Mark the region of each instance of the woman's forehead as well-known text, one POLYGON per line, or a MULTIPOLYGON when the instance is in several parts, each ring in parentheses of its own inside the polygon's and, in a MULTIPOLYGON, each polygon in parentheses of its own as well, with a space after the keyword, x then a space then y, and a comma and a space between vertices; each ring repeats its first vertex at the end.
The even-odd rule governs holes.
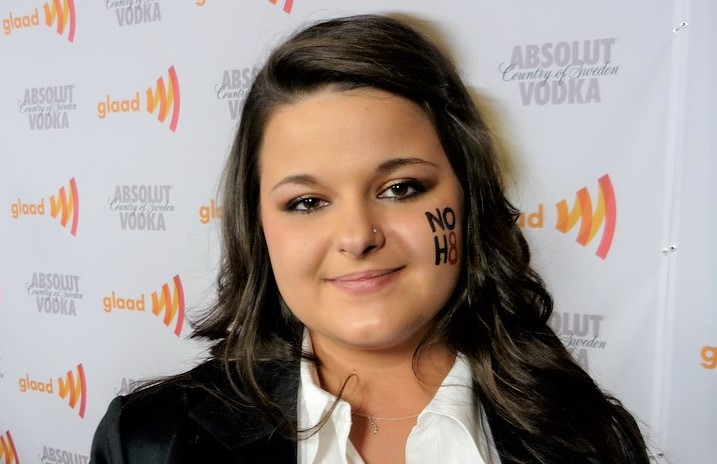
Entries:
POLYGON ((342 167, 357 170, 366 165, 380 166, 389 159, 419 158, 436 165, 445 165, 447 161, 433 124, 420 107, 409 100, 384 91, 368 88, 346 91, 327 90, 300 99, 277 109, 268 120, 259 156, 262 173, 262 177, 272 177, 287 170, 300 172, 319 170, 324 167, 335 166, 339 161, 342 167))

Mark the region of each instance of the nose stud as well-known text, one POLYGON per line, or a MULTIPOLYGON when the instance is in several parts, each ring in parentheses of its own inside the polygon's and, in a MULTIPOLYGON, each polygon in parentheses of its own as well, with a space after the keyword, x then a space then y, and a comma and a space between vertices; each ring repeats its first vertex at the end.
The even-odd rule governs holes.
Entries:
POLYGON ((355 257, 361 257, 370 253, 374 250, 379 249, 383 244, 385 239, 380 229, 376 226, 369 225, 370 229, 362 228, 362 230, 357 229, 349 230, 339 238, 339 247, 342 252, 355 257), (369 229, 372 233, 367 233, 369 229))

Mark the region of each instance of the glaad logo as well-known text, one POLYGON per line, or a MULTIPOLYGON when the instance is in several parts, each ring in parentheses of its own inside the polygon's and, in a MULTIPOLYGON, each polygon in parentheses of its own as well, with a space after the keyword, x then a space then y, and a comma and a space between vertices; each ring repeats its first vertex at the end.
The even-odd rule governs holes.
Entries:
POLYGON ((598 78, 618 75, 619 66, 610 66, 615 41, 615 37, 589 40, 538 44, 515 45, 509 62, 502 62, 497 68, 504 82, 517 82, 522 105, 532 105, 590 103, 600 103, 602 99, 598 78))
MULTIPOLYGON (((569 233, 580 221, 580 226, 576 241, 584 247, 593 241, 602 226, 602 233, 599 245, 595 254, 602 259, 606 259, 612 243, 615 233, 617 210, 615 194, 609 175, 606 174, 598 179, 598 190, 597 203, 594 210, 592 201, 589 191, 584 187, 577 191, 573 207, 569 209, 567 201, 562 200, 556 204, 557 219, 555 229, 565 234, 569 233)), ((522 228, 542 229, 544 225, 544 204, 539 204, 534 212, 521 213, 517 221, 518 226, 522 228)))
MULTIPOLYGON (((51 195, 49 199, 50 211, 51 217, 59 220, 61 225, 66 228, 70 223, 70 234, 76 237, 79 219, 79 198, 77 186, 75 179, 71 178, 69 182, 69 186, 67 191, 63 185, 58 191, 57 195, 51 195)), ((18 198, 17 203, 11 204, 11 214, 13 219, 17 219, 23 216, 39 216, 46 215, 46 205, 44 197, 39 203, 27 203, 18 198)))
MULTIPOLYGON (((64 376, 57 379, 58 386, 57 393, 62 399, 67 399, 70 408, 77 409, 80 417, 84 418, 87 394, 86 383, 83 366, 80 362, 74 371, 70 369, 64 376)), ((47 383, 41 380, 31 379, 27 373, 26 376, 18 379, 19 388, 22 393, 30 391, 54 395, 55 389, 53 379, 49 378, 47 383)))
POLYGON ((68 398, 69 405, 73 410, 79 405, 79 417, 84 418, 86 403, 86 384, 84 372, 82 364, 78 364, 75 371, 69 370, 64 377, 58 378, 59 394, 62 399, 68 398))
POLYGON ((89 462, 89 457, 81 454, 48 446, 43 446, 43 449, 40 461, 43 464, 84 464, 89 462))
POLYGON ((556 204, 558 216, 556 229, 565 234, 570 231, 580 220, 580 228, 576 241, 584 247, 591 242, 601 227, 603 228, 600 243, 595 254, 602 259, 605 259, 609 251, 614 236, 616 221, 616 204, 613 186, 607 174, 598 179, 598 198, 596 207, 593 212, 591 197, 586 187, 582 187, 577 193, 572 209, 568 212, 567 200, 563 200, 556 204))
POLYGON ((717 346, 704 346, 701 350, 701 356, 702 360, 701 365, 704 369, 717 369, 717 346))
POLYGON ((216 200, 210 200, 209 205, 204 205, 199 208, 199 216, 201 224, 208 224, 211 220, 216 219, 221 219, 223 215, 223 208, 217 205, 216 200))
POLYGON ((154 92, 150 86, 146 91, 147 105, 147 111, 153 114, 158 107, 158 120, 163 123, 168 116, 171 108, 172 116, 169 125, 170 130, 174 132, 178 123, 180 104, 179 84, 174 66, 171 66, 168 70, 168 80, 166 85, 163 77, 158 78, 154 92))
MULTIPOLYGON (((145 92, 145 110, 151 114, 157 112, 157 119, 163 123, 169 118, 169 128, 172 132, 176 132, 180 111, 180 90, 176 71, 173 65, 168 68, 167 80, 162 76, 158 78, 155 87, 149 86, 145 92)), ((105 119, 109 114, 117 113, 140 112, 141 96, 138 90, 133 97, 126 99, 113 99, 108 93, 103 101, 97 103, 97 114, 99 119, 105 119)))
MULTIPOLYGON (((179 275, 175 275, 171 283, 164 283, 159 291, 151 292, 152 314, 158 317, 162 317, 162 322, 168 327, 173 323, 175 324, 174 333, 178 338, 180 336, 183 328, 185 313, 185 303, 183 287, 179 275)), ((103 298, 103 307, 105 312, 109 313, 114 310, 125 310, 135 312, 145 312, 147 298, 143 292, 137 299, 118 296, 114 290, 111 294, 103 298)))
POLYGON ((38 312, 57 314, 72 316, 76 316, 76 303, 83 299, 83 295, 80 291, 79 286, 80 276, 75 275, 52 273, 34 272, 31 281, 25 285, 28 295, 35 296, 37 305, 38 312))
POLYGON ((20 464, 12 437, 9 430, 7 430, 4 435, 0 435, 0 460, 4 460, 3 462, 6 464, 20 464))
POLYGON ((76 19, 74 4, 74 0, 52 0, 51 3, 47 1, 44 5, 45 20, 46 25, 51 27, 55 23, 57 23, 56 29, 58 34, 63 35, 66 25, 69 25, 68 41, 73 43, 75 32, 75 17, 76 19))
POLYGON ((151 22, 162 21, 160 6, 158 0, 105 0, 106 8, 115 10, 118 26, 122 27, 151 22))
POLYGON ((604 319, 603 315, 592 314, 568 313, 562 313, 554 311, 549 320, 549 324, 558 337, 580 365, 587 369, 589 364, 588 359, 588 349, 605 349, 607 345, 605 341, 600 339, 601 328, 600 325, 604 319))
POLYGON ((177 337, 180 337, 183 325, 185 309, 184 293, 180 276, 174 275, 172 290, 171 292, 169 284, 165 283, 159 292, 152 292, 152 311, 155 316, 159 316, 163 313, 163 322, 168 328, 174 319, 176 321, 174 332, 177 337))
POLYGON ((114 196, 108 199, 110 211, 118 211, 121 230, 158 231, 166 231, 165 213, 174 211, 174 205, 170 204, 170 197, 171 185, 116 185, 114 196))
POLYGON ((63 227, 67 227, 70 215, 72 218, 70 234, 76 236, 79 217, 79 197, 76 182, 73 177, 69 182, 69 195, 67 194, 64 185, 59 189, 56 200, 55 194, 50 197, 50 213, 53 218, 59 218, 60 222, 63 227))
POLYGON ((20 113, 28 113, 30 130, 65 129, 69 128, 68 111, 75 111, 77 106, 73 101, 73 96, 74 84, 66 84, 64 85, 58 85, 25 89, 24 96, 18 103, 20 113))
POLYGON ((222 82, 215 85, 214 90, 218 100, 227 102, 231 119, 238 119, 240 110, 252 83, 260 68, 254 67, 246 67, 241 69, 228 69, 223 72, 222 82))
MULTIPOLYGON (((294 0, 283 0, 283 11, 288 14, 290 14, 292 10, 293 6, 294 0)), ((270 4, 276 5, 278 1, 279 0, 269 0, 270 4)))
MULTIPOLYGON (((67 30, 67 38, 70 43, 74 42, 76 19, 76 14, 73 0, 48 0, 43 7, 45 25, 49 27, 55 27, 58 34, 63 36, 67 30)), ((3 20, 3 31, 5 35, 11 35, 13 31, 26 28, 35 27, 40 25, 39 9, 36 6, 31 13, 23 15, 19 15, 9 12, 8 17, 3 20)))

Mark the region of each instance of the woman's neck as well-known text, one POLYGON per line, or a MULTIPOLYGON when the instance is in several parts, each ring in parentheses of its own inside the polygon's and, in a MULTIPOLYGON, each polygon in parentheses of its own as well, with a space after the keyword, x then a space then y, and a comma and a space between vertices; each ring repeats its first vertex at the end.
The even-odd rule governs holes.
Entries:
POLYGON ((414 353, 419 343, 408 343, 388 349, 374 350, 353 348, 334 343, 321 337, 312 336, 313 351, 319 360, 318 376, 322 388, 350 403, 354 412, 381 417, 403 417, 419 413, 430 401, 455 362, 455 354, 443 345, 435 345, 427 347, 422 351, 414 363, 414 353))

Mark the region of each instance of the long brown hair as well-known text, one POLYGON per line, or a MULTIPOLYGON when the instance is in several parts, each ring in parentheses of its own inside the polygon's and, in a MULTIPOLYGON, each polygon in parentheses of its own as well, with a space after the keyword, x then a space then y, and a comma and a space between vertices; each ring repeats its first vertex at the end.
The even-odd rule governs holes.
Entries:
POLYGON ((485 415, 502 463, 534 462, 648 462, 646 448, 635 421, 615 399, 603 393, 585 371, 577 365, 547 324, 552 310, 552 300, 539 276, 531 269, 529 248, 516 224, 517 210, 507 201, 493 137, 451 62, 433 42, 398 20, 380 16, 366 15, 324 21, 302 30, 278 47, 258 73, 244 104, 240 126, 225 170, 224 193, 223 251, 216 304, 199 323, 193 336, 214 341, 212 356, 224 361, 228 373, 235 372, 242 380, 243 388, 237 388, 237 397, 255 405, 284 432, 296 434, 295 418, 287 417, 262 386, 259 367, 263 361, 295 363, 301 358, 302 325, 283 304, 273 277, 259 215, 259 156, 265 124, 278 107, 323 88, 348 89, 373 86, 416 102, 431 119, 464 193, 463 268, 458 286, 422 346, 439 342, 466 356, 472 369, 476 402, 485 415))

